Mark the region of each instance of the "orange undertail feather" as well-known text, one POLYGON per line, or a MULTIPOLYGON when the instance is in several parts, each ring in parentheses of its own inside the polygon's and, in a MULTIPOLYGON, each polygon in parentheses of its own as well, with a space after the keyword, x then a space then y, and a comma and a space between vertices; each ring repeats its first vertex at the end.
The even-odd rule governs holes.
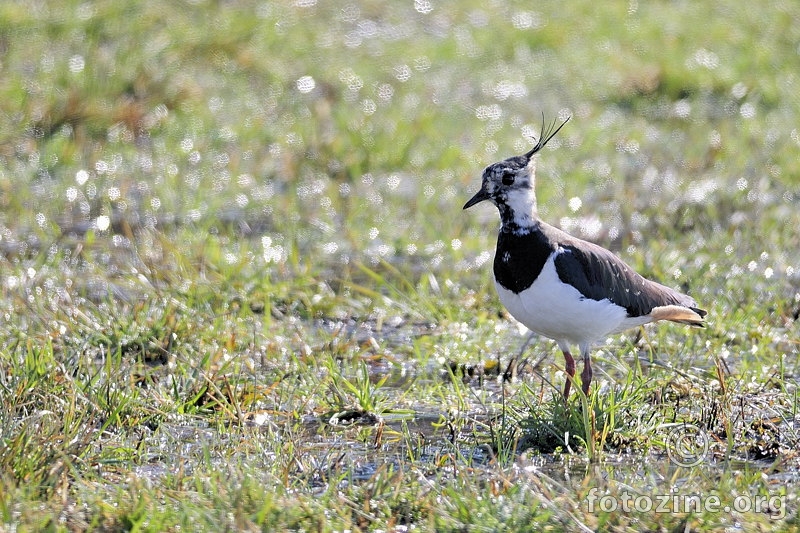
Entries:
POLYGON ((662 320, 666 320, 694 326, 704 327, 704 322, 703 318, 706 314, 704 310, 690 308, 677 305, 667 305, 653 308, 650 314, 654 321, 662 320))

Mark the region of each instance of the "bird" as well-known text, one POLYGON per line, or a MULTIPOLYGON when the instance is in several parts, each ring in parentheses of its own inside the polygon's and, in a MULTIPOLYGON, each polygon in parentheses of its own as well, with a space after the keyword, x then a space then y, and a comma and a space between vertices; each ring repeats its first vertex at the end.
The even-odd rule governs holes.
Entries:
POLYGON ((566 379, 563 391, 564 400, 568 400, 576 369, 572 348, 577 345, 584 363, 580 378, 582 394, 589 396, 593 373, 590 354, 592 346, 611 335, 649 323, 664 320, 703 328, 706 312, 688 295, 643 277, 611 251, 591 242, 577 238, 543 221, 538 214, 535 190, 535 155, 571 120, 569 116, 556 128, 556 119, 547 125, 543 115, 539 139, 528 152, 488 165, 482 173, 480 190, 465 203, 463 210, 487 200, 497 207, 501 221, 493 264, 493 277, 500 302, 516 320, 538 335, 554 340, 564 355, 566 379))

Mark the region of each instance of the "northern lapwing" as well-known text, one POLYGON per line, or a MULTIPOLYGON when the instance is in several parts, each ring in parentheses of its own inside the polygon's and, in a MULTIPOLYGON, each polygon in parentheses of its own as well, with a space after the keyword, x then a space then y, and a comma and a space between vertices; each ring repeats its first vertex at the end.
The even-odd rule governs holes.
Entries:
POLYGON ((462 208, 467 209, 487 199, 499 209, 501 223, 493 266, 495 285, 501 302, 515 319, 537 334, 555 340, 564 354, 567 379, 563 389, 564 399, 568 398, 575 371, 575 362, 570 350, 575 344, 579 347, 583 360, 581 383, 584 394, 588 395, 592 376, 590 353, 592 345, 610 335, 655 321, 664 320, 702 327, 706 311, 700 309, 691 297, 641 276, 612 252, 598 245, 572 236, 542 221, 538 216, 534 187, 535 175, 535 156, 567 122, 569 117, 560 125, 544 123, 536 146, 523 155, 512 157, 490 165, 483 170, 481 188, 462 208))

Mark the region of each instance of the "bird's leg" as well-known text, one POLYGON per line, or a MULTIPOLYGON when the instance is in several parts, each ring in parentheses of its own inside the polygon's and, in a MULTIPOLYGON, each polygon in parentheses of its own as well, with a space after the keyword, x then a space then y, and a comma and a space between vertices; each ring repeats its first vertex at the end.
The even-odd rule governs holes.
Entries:
POLYGON ((589 397, 590 386, 593 374, 591 363, 591 358, 587 350, 583 355, 583 369, 581 374, 582 390, 585 396, 589 397))
POLYGON ((567 349, 562 349, 564 355, 565 361, 565 370, 567 377, 565 383, 563 392, 564 400, 567 401, 570 391, 573 378, 575 374, 575 360, 567 349))

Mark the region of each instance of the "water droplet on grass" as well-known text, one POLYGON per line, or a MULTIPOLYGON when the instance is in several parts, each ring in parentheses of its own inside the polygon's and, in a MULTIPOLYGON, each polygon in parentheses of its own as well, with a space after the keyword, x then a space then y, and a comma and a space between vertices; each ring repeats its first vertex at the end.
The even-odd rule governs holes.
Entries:
POLYGON ((312 92, 316 86, 316 83, 313 77, 307 75, 299 78, 296 82, 296 86, 299 92, 306 94, 312 92))
POLYGON ((96 228, 100 231, 107 231, 110 226, 110 219, 107 215, 102 215, 97 217, 96 222, 96 228))

